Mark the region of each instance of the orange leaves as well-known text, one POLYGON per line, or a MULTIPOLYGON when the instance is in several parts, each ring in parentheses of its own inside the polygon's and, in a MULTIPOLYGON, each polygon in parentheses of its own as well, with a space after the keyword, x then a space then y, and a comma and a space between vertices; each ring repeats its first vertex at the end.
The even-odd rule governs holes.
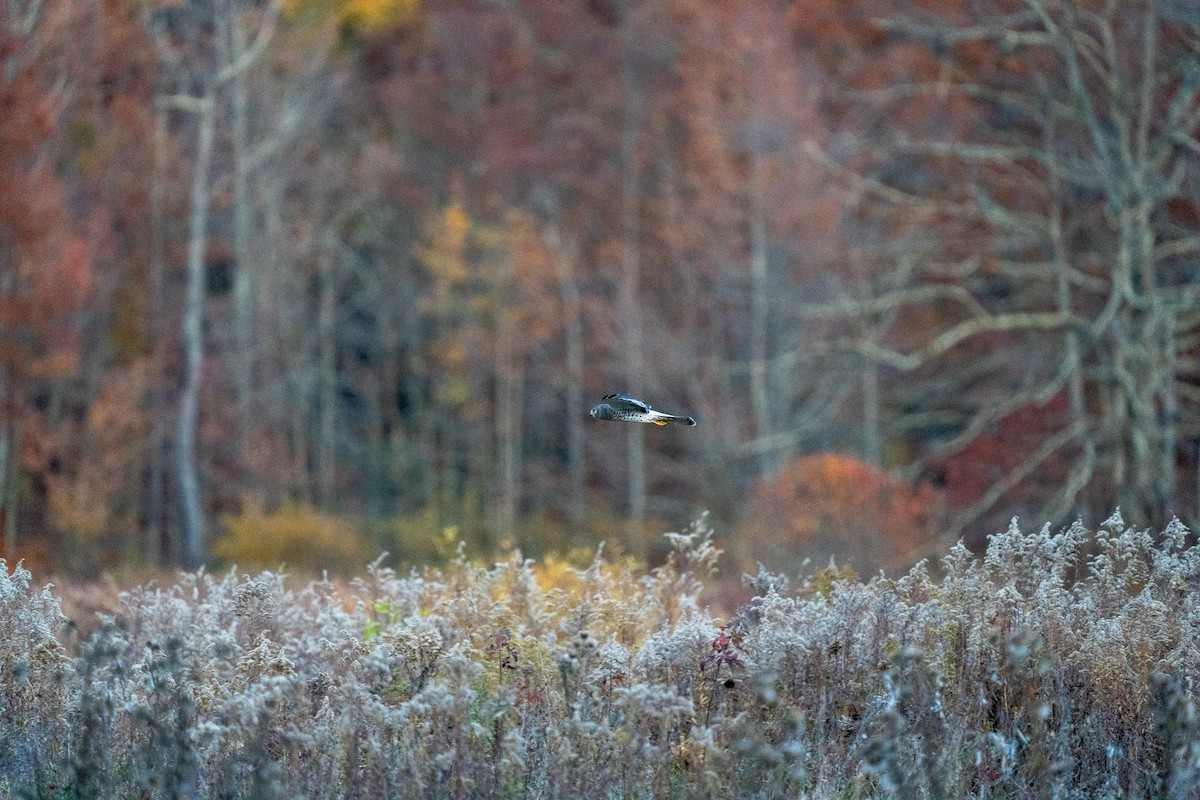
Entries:
POLYGON ((30 313, 35 320, 49 321, 82 310, 89 299, 93 278, 93 262, 90 244, 81 236, 67 236, 52 234, 40 249, 40 257, 30 259, 23 265, 25 294, 31 306, 30 313))
POLYGON ((28 68, 18 70, 0 85, 0 211, 0 357, 10 368, 6 412, 21 404, 11 402, 11 396, 25 391, 27 380, 57 377, 74 371, 78 331, 74 317, 90 296, 92 263, 89 246, 81 236, 73 235, 74 221, 63 182, 54 170, 54 129, 60 114, 34 62, 37 50, 32 38, 11 35, 0 25, 0 51, 8 53, 14 67, 28 57, 28 68))
POLYGON ((864 573, 882 567, 903 567, 910 553, 933 534, 938 498, 929 485, 912 487, 882 469, 847 455, 827 453, 798 458, 784 467, 776 476, 762 480, 752 494, 752 520, 742 528, 742 538, 753 556, 772 571, 795 569, 805 557, 819 565, 833 556, 842 561, 848 558, 864 573))
POLYGON ((125 533, 137 527, 137 511, 121 500, 128 487, 142 483, 142 443, 151 423, 141 411, 153 379, 149 364, 142 361, 110 374, 92 401, 86 417, 80 424, 49 431, 42 438, 39 470, 46 485, 49 521, 57 531, 86 539, 93 539, 107 534, 125 533), (61 462, 61 467, 50 468, 50 461, 61 462))
MULTIPOLYGON (((76 318, 91 296, 92 280, 92 257, 87 243, 80 237, 65 235, 58 231, 50 231, 26 241, 16 243, 13 261, 6 265, 0 256, 0 275, 5 276, 0 291, 0 358, 17 368, 19 377, 35 380, 59 378, 72 374, 77 368, 79 331, 76 318)), ((0 214, 0 234, 7 228, 5 217, 0 214)), ((54 209, 59 213, 49 215, 49 219, 61 219, 61 209, 54 209)))

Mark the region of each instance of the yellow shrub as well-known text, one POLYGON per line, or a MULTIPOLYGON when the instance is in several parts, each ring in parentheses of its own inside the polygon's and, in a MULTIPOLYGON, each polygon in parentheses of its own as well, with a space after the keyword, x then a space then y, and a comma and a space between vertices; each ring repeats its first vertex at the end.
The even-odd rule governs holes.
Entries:
POLYGON ((276 567, 280 565, 317 571, 357 571, 372 558, 354 523, 343 517, 323 513, 306 504, 288 504, 273 512, 265 512, 260 506, 250 506, 240 514, 224 516, 221 520, 221 534, 213 545, 213 554, 224 561, 242 566, 276 567))
POLYGON ((349 26, 363 33, 372 33, 410 20, 417 14, 419 7, 417 0, 337 0, 333 2, 316 2, 312 0, 285 0, 284 9, 289 18, 295 18, 306 14, 317 14, 341 26, 349 26))

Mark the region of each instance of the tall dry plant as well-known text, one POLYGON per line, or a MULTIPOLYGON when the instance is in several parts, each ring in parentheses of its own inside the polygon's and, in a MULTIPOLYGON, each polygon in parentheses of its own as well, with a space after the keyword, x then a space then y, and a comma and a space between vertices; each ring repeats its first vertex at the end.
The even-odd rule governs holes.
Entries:
POLYGON ((1094 533, 1081 526, 1025 533, 1016 524, 993 537, 982 559, 957 546, 935 569, 924 562, 899 579, 813 581, 763 573, 747 581, 757 595, 728 619, 717 619, 699 602, 718 554, 703 523, 669 538, 669 564, 646 575, 598 558, 585 569, 556 570, 549 588, 538 583, 546 573, 518 555, 488 567, 460 558, 447 568, 403 575, 376 565, 350 586, 318 582, 292 590, 281 575, 186 575, 174 586, 144 586, 121 595, 120 608, 71 656, 56 636, 65 622, 51 589, 37 590, 22 567, 0 573, 0 795, 15 797, 206 798, 332 797, 691 798, 831 798, 1194 797, 1200 788, 1195 676, 1200 668, 1200 550, 1178 522, 1157 535, 1127 527, 1116 514, 1094 533))

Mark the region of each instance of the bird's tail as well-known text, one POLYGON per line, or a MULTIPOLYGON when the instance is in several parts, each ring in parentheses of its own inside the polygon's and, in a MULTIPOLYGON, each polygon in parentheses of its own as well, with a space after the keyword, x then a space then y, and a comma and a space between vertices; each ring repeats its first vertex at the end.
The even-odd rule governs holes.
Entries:
POLYGON ((652 421, 656 425, 664 426, 671 423, 692 426, 697 425, 696 420, 690 417, 658 413, 656 416, 652 421))

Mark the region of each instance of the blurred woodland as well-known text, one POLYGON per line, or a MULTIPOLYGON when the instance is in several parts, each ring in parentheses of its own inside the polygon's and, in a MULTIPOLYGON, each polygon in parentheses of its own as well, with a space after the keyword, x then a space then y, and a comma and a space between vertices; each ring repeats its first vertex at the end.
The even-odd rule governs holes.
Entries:
POLYGON ((654 561, 657 535, 708 508, 737 560, 786 573, 833 555, 863 571, 900 568, 957 535, 1001 530, 1015 514, 1034 525, 1104 518, 1116 504, 1137 525, 1200 520, 1200 6, 1189 0, 424 0, 3 0, 0 4, 0 524, 4 557, 48 569, 83 571, 124 563, 193 567, 210 560, 357 568, 385 549, 402 563, 448 558, 461 538, 472 552, 564 553, 605 539, 633 557, 654 561), (600 423, 585 416, 594 399, 618 390, 700 420, 694 430, 600 423))

